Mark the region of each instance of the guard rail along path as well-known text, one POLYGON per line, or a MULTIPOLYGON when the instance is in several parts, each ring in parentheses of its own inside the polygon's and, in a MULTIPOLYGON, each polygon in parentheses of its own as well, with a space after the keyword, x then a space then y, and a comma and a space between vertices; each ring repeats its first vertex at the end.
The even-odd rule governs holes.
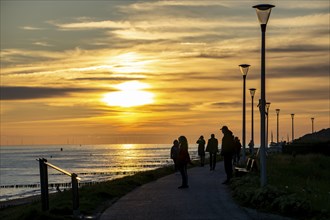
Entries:
POLYGON ((42 206, 42 211, 46 211, 49 210, 49 202, 48 181, 48 167, 50 167, 62 173, 71 177, 72 184, 72 190, 73 210, 73 214, 74 216, 78 216, 80 212, 79 211, 79 203, 78 184, 78 180, 80 180, 80 178, 75 173, 71 173, 52 164, 47 162, 47 160, 43 158, 40 158, 36 160, 39 161, 40 177, 41 198, 42 206))

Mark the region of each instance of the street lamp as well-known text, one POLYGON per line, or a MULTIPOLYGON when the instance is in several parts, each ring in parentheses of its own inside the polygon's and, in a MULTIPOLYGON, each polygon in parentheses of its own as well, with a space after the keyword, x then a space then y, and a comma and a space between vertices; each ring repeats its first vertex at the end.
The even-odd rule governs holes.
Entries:
POLYGON ((294 115, 296 115, 292 113, 291 115, 292 121, 292 143, 294 139, 294 115))
POLYGON ((261 138, 260 145, 261 143, 260 150, 261 154, 260 158, 261 170, 261 186, 265 186, 266 184, 266 160, 265 137, 265 106, 266 102, 265 81, 265 35, 267 23, 270 15, 271 11, 272 8, 276 6, 268 4, 267 4, 259 4, 252 7, 256 9, 257 16, 260 24, 262 34, 261 53, 261 104, 261 108, 260 115, 261 113, 260 122, 260 129, 261 133, 260 138, 261 138))
POLYGON ((246 111, 245 105, 246 101, 246 96, 245 92, 246 88, 246 78, 250 65, 248 64, 243 64, 239 65, 241 73, 242 73, 243 77, 243 114, 242 112, 243 116, 242 131, 242 139, 243 151, 242 158, 245 163, 245 155, 246 141, 245 137, 246 131, 246 119, 245 115, 246 111))
POLYGON ((254 88, 250 88, 249 91, 250 89, 251 101, 252 99, 251 104, 251 145, 252 151, 251 149, 251 154, 253 154, 254 140, 254 106, 253 102, 256 89, 254 88))
POLYGON ((314 132, 314 117, 311 118, 312 124, 312 135, 314 132))
POLYGON ((277 119, 277 143, 279 143, 279 117, 280 109, 276 109, 277 119))
POLYGON ((266 118, 267 120, 266 125, 267 123, 266 129, 267 127, 266 132, 266 148, 268 148, 268 139, 269 135, 267 134, 269 134, 268 130, 269 126, 269 112, 270 104, 272 103, 268 102, 266 104, 266 118))

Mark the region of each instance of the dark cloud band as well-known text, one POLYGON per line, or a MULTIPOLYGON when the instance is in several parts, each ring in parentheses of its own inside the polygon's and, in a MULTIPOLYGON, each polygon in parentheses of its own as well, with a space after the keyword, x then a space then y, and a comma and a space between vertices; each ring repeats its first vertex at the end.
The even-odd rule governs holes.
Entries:
POLYGON ((1 91, 0 95, 0 99, 3 100, 21 100, 36 99, 45 98, 60 97, 65 96, 71 93, 78 92, 86 92, 95 91, 95 89, 77 88, 57 88, 35 87, 22 87, 2 86, 0 90, 1 91))

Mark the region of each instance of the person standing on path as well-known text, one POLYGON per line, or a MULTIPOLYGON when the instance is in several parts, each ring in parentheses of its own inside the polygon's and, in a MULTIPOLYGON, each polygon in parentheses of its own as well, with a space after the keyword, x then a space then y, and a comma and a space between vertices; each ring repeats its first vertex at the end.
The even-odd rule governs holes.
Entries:
POLYGON ((219 152, 218 145, 218 140, 216 139, 214 134, 211 134, 211 138, 208 141, 207 148, 206 146, 206 151, 209 152, 210 156, 210 171, 215 170, 216 162, 216 157, 218 150, 219 152))
POLYGON ((250 140, 249 145, 248 143, 250 155, 253 156, 254 152, 254 144, 253 140, 250 140))
POLYGON ((178 162, 177 162, 179 150, 179 144, 178 140, 174 140, 173 142, 173 146, 171 148, 170 154, 170 158, 173 160, 174 164, 174 169, 176 173, 178 170, 178 162))
POLYGON ((231 178, 233 173, 232 160, 233 155, 235 151, 234 148, 234 137, 232 133, 228 128, 227 126, 223 126, 221 129, 224 135, 222 139, 222 143, 221 154, 224 158, 224 166, 227 177, 227 179, 222 183, 224 184, 228 184, 231 178))
POLYGON ((190 163, 191 163, 190 158, 190 156, 188 150, 188 142, 185 136, 181 136, 178 138, 179 144, 178 165, 178 167, 182 177, 182 185, 178 187, 179 189, 188 188, 189 188, 188 183, 187 164, 190 163))
POLYGON ((242 145, 238 137, 235 137, 234 140, 235 145, 234 148, 234 156, 233 161, 234 159, 234 164, 239 164, 240 158, 240 156, 242 145))
POLYGON ((200 136, 200 137, 197 141, 196 143, 198 144, 198 154, 200 157, 201 168, 202 166, 203 168, 205 161, 205 145, 206 143, 203 136, 200 136))

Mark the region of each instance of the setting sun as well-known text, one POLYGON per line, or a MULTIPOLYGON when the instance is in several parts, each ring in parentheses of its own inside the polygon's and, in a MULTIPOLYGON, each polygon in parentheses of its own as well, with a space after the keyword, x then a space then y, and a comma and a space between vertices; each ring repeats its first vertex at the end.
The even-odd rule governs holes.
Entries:
POLYGON ((137 82, 139 81, 134 81, 130 82, 125 82, 114 87, 120 90, 120 91, 108 93, 104 95, 102 101, 106 103, 106 104, 110 106, 129 107, 144 105, 153 103, 153 99, 154 97, 153 93, 145 91, 142 90, 149 87, 149 85, 148 84, 137 82))

